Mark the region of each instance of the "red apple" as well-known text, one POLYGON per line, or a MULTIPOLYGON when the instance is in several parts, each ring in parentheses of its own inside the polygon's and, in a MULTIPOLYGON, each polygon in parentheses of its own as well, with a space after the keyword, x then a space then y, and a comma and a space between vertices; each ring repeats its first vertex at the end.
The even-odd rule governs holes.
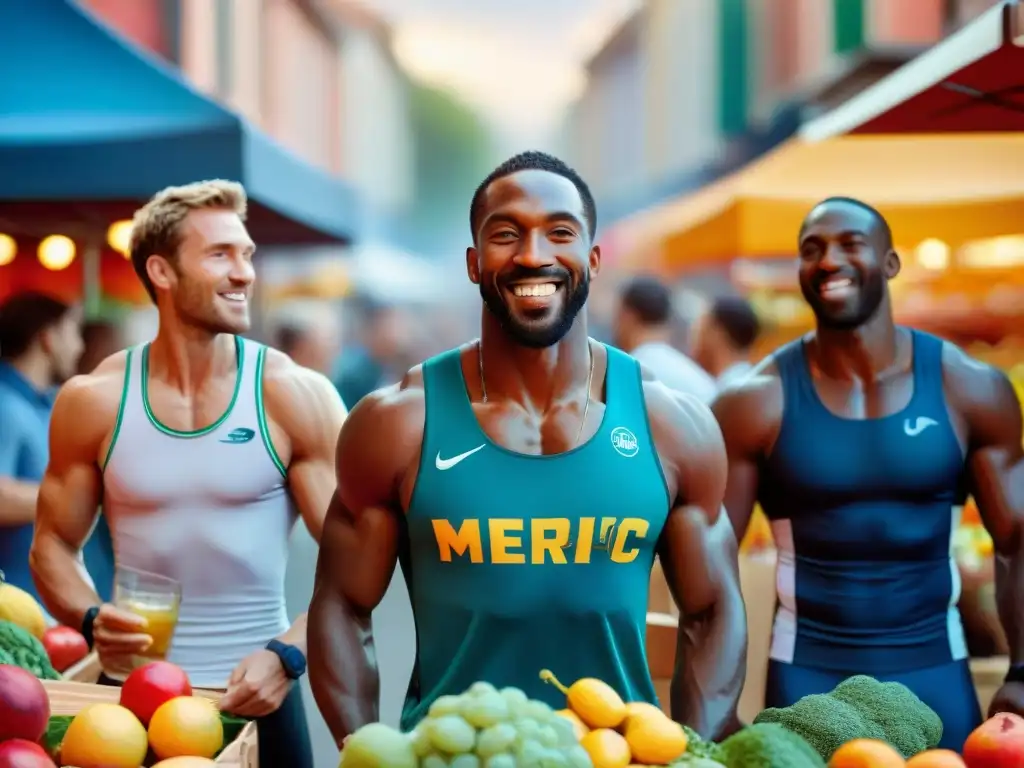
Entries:
POLYGON ((43 748, 35 743, 21 739, 13 739, 0 743, 0 768, 56 768, 54 763, 43 748))
POLYGON ((7 665, 0 665, 0 742, 12 739, 24 739, 31 742, 38 742, 45 733, 50 715, 50 707, 48 695, 41 682, 32 674, 18 667, 7 665))
POLYGON ((185 672, 175 665, 165 661, 156 661, 135 669, 127 678, 121 690, 120 704, 136 715, 141 722, 148 727, 149 722, 156 710, 164 703, 173 698, 192 695, 191 684, 185 672))
POLYGON ((52 665, 57 672, 63 672, 76 663, 82 660, 90 651, 83 635, 70 627, 62 626, 55 626, 46 630, 42 638, 42 642, 52 665))
POLYGON ((980 726, 969 736, 964 745, 963 756, 968 768, 1024 768, 1024 719, 1017 715, 1008 713, 1001 713, 991 718, 980 726))

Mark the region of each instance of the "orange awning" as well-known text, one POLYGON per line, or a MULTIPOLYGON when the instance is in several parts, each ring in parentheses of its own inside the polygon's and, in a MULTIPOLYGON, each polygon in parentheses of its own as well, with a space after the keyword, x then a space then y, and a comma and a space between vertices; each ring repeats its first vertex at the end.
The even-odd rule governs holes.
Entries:
POLYGON ((632 253, 674 270, 746 257, 783 257, 795 253, 799 226, 810 208, 821 199, 836 195, 855 197, 874 205, 888 218, 898 245, 911 247, 928 238, 940 239, 954 249, 971 240, 1020 233, 1024 227, 1024 134, 860 136, 837 138, 815 143, 794 139, 734 174, 680 200, 644 212, 616 228, 628 234, 632 253))

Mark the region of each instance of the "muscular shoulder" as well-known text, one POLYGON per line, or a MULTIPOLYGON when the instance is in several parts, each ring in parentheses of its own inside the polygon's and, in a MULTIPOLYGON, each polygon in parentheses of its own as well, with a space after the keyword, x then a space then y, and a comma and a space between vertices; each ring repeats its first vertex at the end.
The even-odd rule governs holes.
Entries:
POLYGON ((339 488, 350 508, 388 501, 397 492, 399 484, 418 456, 422 440, 425 412, 422 366, 417 366, 408 372, 399 383, 379 389, 367 395, 353 408, 340 432, 337 449, 339 488))
POLYGON ((747 377, 727 387, 717 395, 711 406, 714 415, 723 433, 730 455, 742 454, 751 456, 766 453, 774 441, 781 423, 784 402, 782 384, 774 359, 769 357, 759 363, 747 377))
POLYGON ((330 380, 321 373, 299 365, 285 354, 269 347, 266 353, 263 375, 264 402, 268 412, 274 420, 290 433, 294 430, 305 431, 327 422, 339 427, 345 411, 340 395, 330 380))
POLYGON ((91 373, 72 377, 59 389, 51 416, 51 433, 59 432, 63 437, 57 443, 75 444, 92 449, 98 447, 114 426, 124 392, 125 372, 128 356, 127 351, 121 351, 107 358, 91 373))
POLYGON ((975 359, 955 344, 944 342, 942 354, 943 382, 948 401, 968 425, 971 443, 990 442, 994 436, 1006 433, 1009 440, 1020 440, 1021 418, 1020 404, 1014 388, 1007 375, 999 369, 975 359))
POLYGON ((675 488, 677 496, 683 496, 685 501, 699 504, 706 498, 718 498, 709 507, 709 512, 717 514, 725 484, 727 467, 726 455, 721 431, 710 409, 695 396, 674 391, 656 381, 645 381, 643 385, 652 433, 666 477, 675 488))

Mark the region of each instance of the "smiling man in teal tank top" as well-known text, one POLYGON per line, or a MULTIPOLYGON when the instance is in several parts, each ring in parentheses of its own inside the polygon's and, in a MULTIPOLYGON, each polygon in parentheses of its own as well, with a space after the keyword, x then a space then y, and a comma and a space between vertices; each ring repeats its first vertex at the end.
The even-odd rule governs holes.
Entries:
POLYGON ((736 541, 721 505, 725 482, 725 453, 716 423, 706 407, 647 378, 635 359, 588 338, 585 308, 590 280, 600 272, 600 251, 593 243, 596 217, 592 195, 577 174, 553 157, 531 152, 510 159, 482 182, 470 210, 474 246, 467 250, 467 273, 483 297, 481 340, 435 357, 409 372, 402 383, 367 396, 353 411, 338 440, 338 489, 326 520, 310 622, 310 681, 322 713, 339 744, 356 728, 377 718, 378 679, 370 618, 400 561, 416 621, 417 656, 401 725, 411 728, 439 696, 461 692, 477 681, 518 688, 557 707, 565 697, 539 680, 539 670, 549 668, 567 683, 584 676, 604 679, 626 700, 656 702, 645 653, 647 591, 653 558, 659 555, 684 617, 672 694, 673 716, 708 735, 720 736, 734 727, 736 703, 743 683, 746 629, 736 573, 736 541))

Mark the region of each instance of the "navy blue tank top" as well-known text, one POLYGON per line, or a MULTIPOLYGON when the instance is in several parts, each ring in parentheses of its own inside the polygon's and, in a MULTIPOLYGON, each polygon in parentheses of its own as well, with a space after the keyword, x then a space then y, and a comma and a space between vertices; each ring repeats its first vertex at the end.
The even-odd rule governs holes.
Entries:
POLYGON ((760 471, 759 500, 772 526, 778 553, 777 593, 778 601, 770 658, 807 667, 853 673, 890 673, 935 666, 968 656, 957 606, 961 585, 951 547, 965 497, 965 458, 948 414, 942 380, 942 340, 913 330, 913 395, 905 409, 884 418, 857 420, 840 417, 828 410, 815 391, 802 339, 782 347, 774 356, 784 392, 784 412, 777 440, 760 471))

